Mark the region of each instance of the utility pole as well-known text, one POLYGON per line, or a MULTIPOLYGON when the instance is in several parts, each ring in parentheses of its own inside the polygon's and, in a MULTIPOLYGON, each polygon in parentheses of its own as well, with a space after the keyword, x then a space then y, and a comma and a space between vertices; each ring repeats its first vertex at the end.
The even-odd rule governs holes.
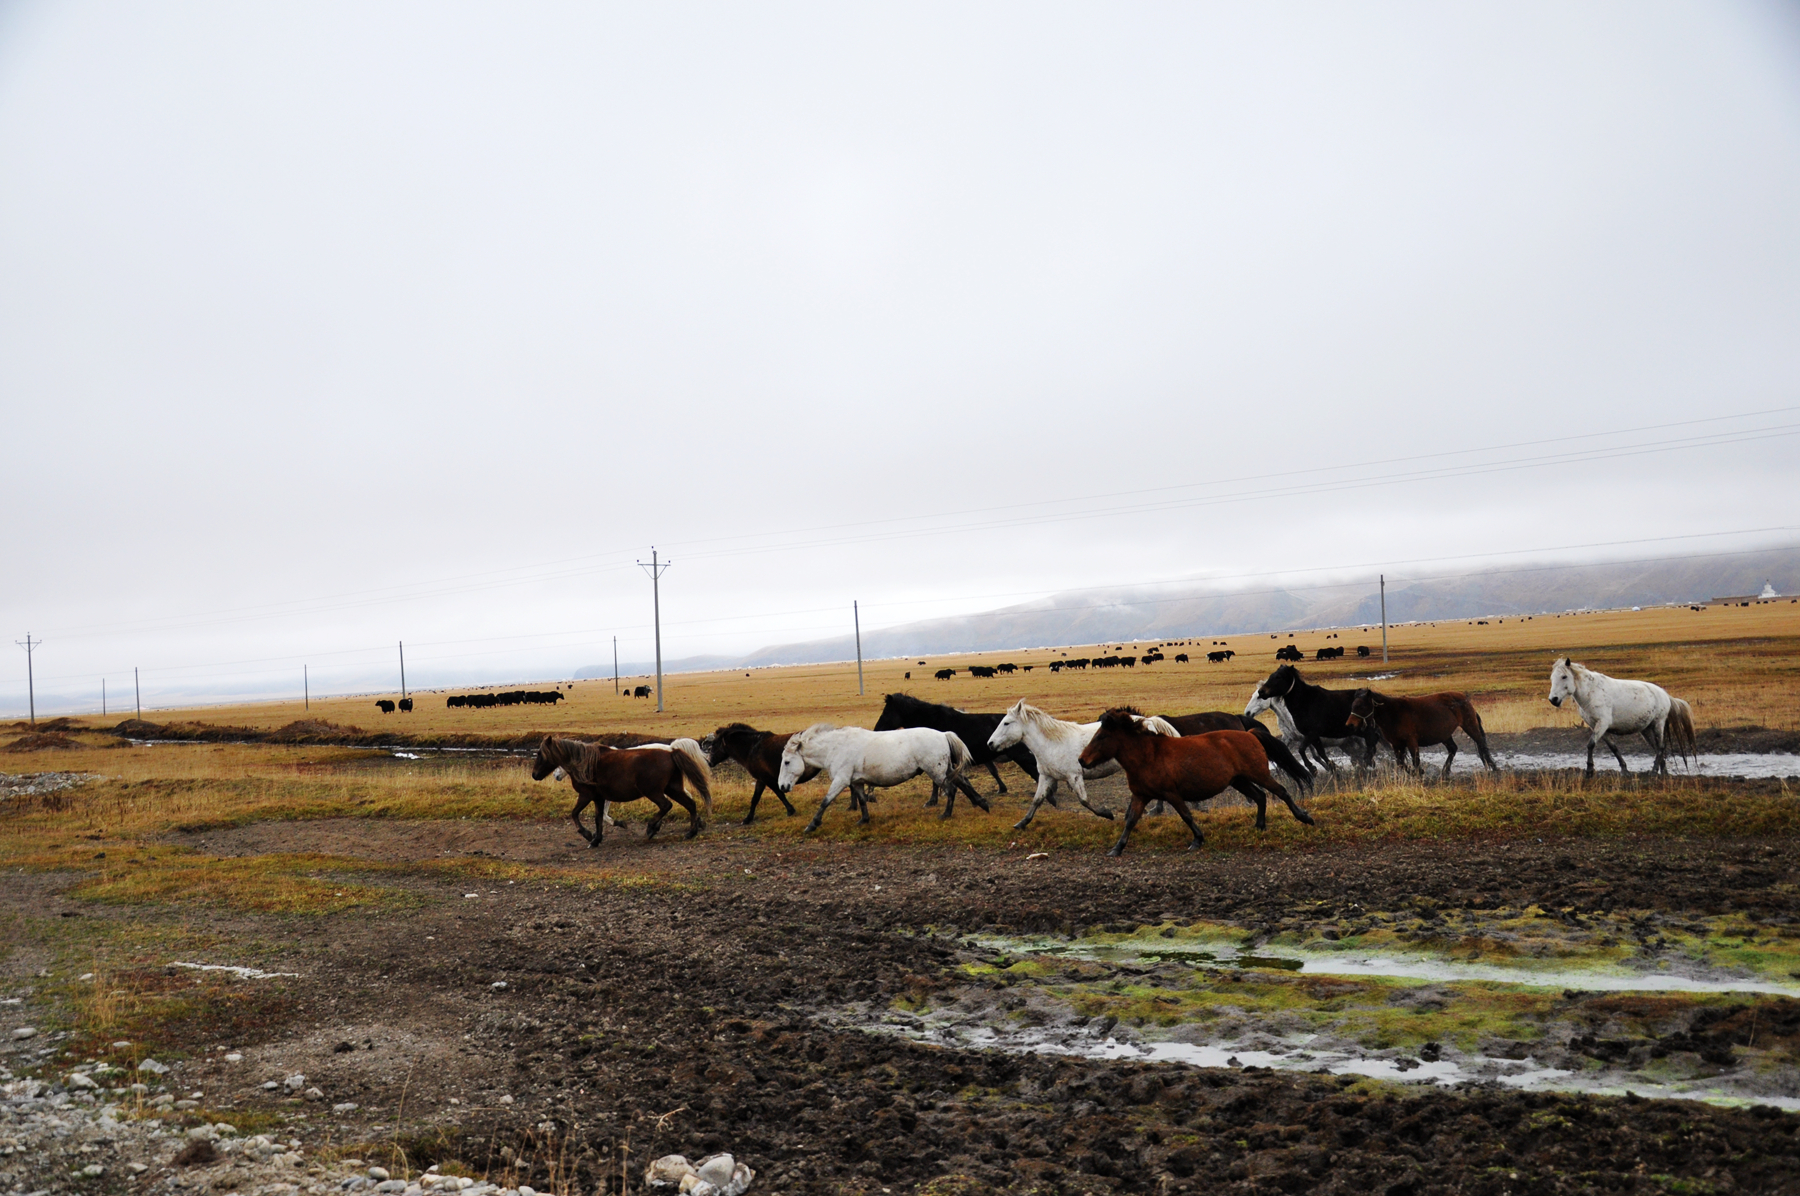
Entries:
POLYGON ((403 700, 407 696, 404 666, 404 648, 403 641, 399 641, 399 650, 400 677, 402 684, 402 696, 403 700))
POLYGON ((618 696, 619 690, 619 676, 618 665, 617 638, 615 634, 612 638, 613 644, 614 668, 615 696, 618 696))
POLYGON ((655 634, 655 641, 657 709, 659 713, 664 711, 664 702, 662 668, 660 641, 660 615, 659 580, 662 573, 672 566, 672 562, 660 562, 653 545, 653 559, 649 566, 640 561, 636 562, 649 573, 653 582, 653 607, 655 634))
POLYGON ((310 708, 309 677, 309 667, 303 664, 303 693, 304 709, 309 712, 310 708))
POLYGON ((859 697, 864 694, 864 686, 862 652, 860 642, 860 624, 858 604, 856 600, 853 600, 853 620, 855 628, 855 634, 857 658, 858 686, 859 697))
POLYGON ((1387 665, 1389 660, 1388 645, 1388 633, 1385 603, 1385 576, 1383 573, 1380 577, 1383 665, 1387 665))
POLYGON ((137 719, 141 721, 142 710, 141 709, 141 687, 139 681, 139 671, 137 666, 134 666, 134 692, 136 703, 137 719))
POLYGON ((43 640, 34 641, 28 632, 27 638, 24 642, 14 641, 26 651, 28 660, 28 696, 31 726, 35 731, 35 706, 34 677, 32 657, 35 648, 42 646, 43 640))

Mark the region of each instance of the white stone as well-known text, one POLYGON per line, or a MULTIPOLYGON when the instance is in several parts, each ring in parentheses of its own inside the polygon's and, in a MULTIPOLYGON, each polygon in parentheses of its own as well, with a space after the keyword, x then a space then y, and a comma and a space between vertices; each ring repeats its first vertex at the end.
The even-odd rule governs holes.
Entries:
POLYGON ((735 1166, 731 1180, 721 1188, 722 1196, 742 1196, 750 1187, 757 1173, 746 1164, 739 1162, 735 1166))
POLYGON ((243 1055, 237 1052, 231 1052, 224 1055, 224 1060, 229 1063, 238 1063, 242 1061, 243 1055))
POLYGON ((378 1166, 369 1166, 367 1173, 369 1178, 378 1181, 384 1181, 390 1179, 390 1174, 385 1168, 378 1166))
POLYGON ((520 1185, 518 1191, 520 1196, 537 1196, 535 1189, 525 1185, 520 1185))
POLYGON ((90 1076, 76 1071, 67 1077, 68 1085, 73 1088, 91 1090, 100 1087, 90 1076))
POLYGON ((168 1074, 169 1067, 151 1058, 146 1058, 138 1063, 136 1070, 140 1072, 156 1075, 168 1074))
POLYGON ((265 1082, 262 1086, 263 1090, 272 1091, 279 1089, 282 1085, 277 1081, 272 1080, 265 1082))
POLYGON ((98 1177, 104 1174, 104 1166, 97 1164, 91 1164, 81 1169, 80 1174, 87 1177, 98 1177))
POLYGON ((180 1111, 190 1110, 199 1107, 199 1102, 185 1099, 174 1101, 173 1108, 180 1111))
POLYGON ((695 1170, 699 1177, 717 1187, 722 1187, 729 1182, 735 1165, 735 1159, 728 1153, 721 1153, 705 1158, 695 1165, 695 1170))
POLYGON ((292 1092, 298 1092, 306 1086, 307 1078, 304 1074, 297 1073, 287 1076, 284 1082, 286 1088, 292 1092))
POLYGON ((693 1168, 685 1156, 677 1154, 670 1154, 654 1160, 647 1166, 644 1175, 645 1184, 652 1188, 675 1188, 694 1173, 693 1168))
POLYGON ((114 1041, 110 1044, 113 1049, 127 1049, 133 1044, 129 1041, 122 1041, 114 1041))
POLYGON ((133 1174, 141 1174, 145 1172, 149 1169, 147 1165, 141 1163, 133 1162, 126 1165, 133 1174))
POLYGON ((356 1110, 359 1105, 355 1102, 341 1102, 332 1106, 332 1112, 339 1114, 345 1114, 356 1110))
POLYGON ((30 1026, 24 1026, 14 1029, 11 1033, 11 1038, 15 1040, 24 1040, 34 1037, 38 1032, 37 1028, 30 1026))
POLYGON ((315 1101, 323 1099, 324 1093, 318 1087, 310 1087, 305 1090, 304 1095, 305 1099, 315 1101))

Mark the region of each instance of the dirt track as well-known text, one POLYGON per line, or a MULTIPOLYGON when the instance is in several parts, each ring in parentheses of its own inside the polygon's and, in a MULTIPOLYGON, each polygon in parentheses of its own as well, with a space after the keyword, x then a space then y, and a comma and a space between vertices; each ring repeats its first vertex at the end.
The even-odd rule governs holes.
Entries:
MULTIPOLYGON (((1800 1118, 1770 1110, 1483 1091, 1374 1090, 1347 1077, 960 1052, 820 1025, 815 1012, 967 985, 953 933, 988 927, 1034 931, 1204 918, 1269 928, 1418 903, 1752 912, 1775 923, 1800 914, 1800 854, 1790 841, 1399 844, 1339 851, 1101 857, 816 844, 656 843, 621 836, 597 853, 577 847, 567 825, 340 821, 264 823, 181 838, 214 854, 313 851, 394 863, 473 853, 591 870, 608 885, 588 894, 565 887, 411 878, 421 909, 293 921, 237 916, 214 919, 220 941, 286 939, 261 966, 297 972, 260 1022, 242 1022, 244 1063, 184 1063, 180 1082, 239 1105, 280 1104, 259 1083, 301 1070, 334 1101, 358 1102, 342 1133, 351 1141, 381 1139, 400 1116, 415 1165, 452 1157, 480 1167, 539 1167, 554 1154, 577 1165, 590 1192, 628 1143, 634 1176, 649 1156, 729 1149, 759 1168, 758 1192, 931 1191, 1477 1191, 1669 1190, 1674 1176, 1698 1182, 1691 1190, 1800 1191, 1800 1118)), ((45 895, 17 892, 9 904, 45 912, 45 895)))

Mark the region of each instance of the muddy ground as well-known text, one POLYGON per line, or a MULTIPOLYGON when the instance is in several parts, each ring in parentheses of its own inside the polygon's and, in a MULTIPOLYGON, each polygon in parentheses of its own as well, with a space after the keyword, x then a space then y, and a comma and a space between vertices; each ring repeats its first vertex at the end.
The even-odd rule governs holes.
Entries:
MULTIPOLYGON (((174 1078, 216 1108, 306 1121, 309 1148, 328 1140, 365 1158, 403 1146, 413 1167, 453 1160, 560 1192, 618 1191, 621 1152, 632 1191, 647 1158, 728 1149, 760 1171, 754 1192, 1367 1192, 1800 1191, 1800 1117, 1766 1108, 1384 1085, 1338 1076, 978 1053, 826 1026, 819 1012, 912 999, 967 983, 958 935, 984 929, 1033 933, 1207 918, 1271 932, 1373 910, 1538 905, 1582 911, 1622 908, 1689 916, 1740 911, 1779 925, 1800 915, 1800 843, 1777 841, 1440 842, 1274 853, 1023 858, 1024 852, 742 841, 644 845, 633 828, 588 852, 562 823, 270 822, 179 837, 215 855, 313 851, 386 862, 481 856, 591 870, 599 889, 381 874, 380 883, 408 887, 416 908, 301 918, 205 914, 216 963, 233 963, 234 942, 261 967, 298 978, 219 983, 235 1014, 195 1030, 174 1078), (298 1071, 326 1095, 311 1104, 260 1087, 298 1071)), ((104 920, 147 915, 57 897, 68 877, 8 878, 0 903, 20 939, 53 936, 65 915, 104 920)), ((26 987, 45 950, 26 947, 8 959, 10 988, 26 987)))

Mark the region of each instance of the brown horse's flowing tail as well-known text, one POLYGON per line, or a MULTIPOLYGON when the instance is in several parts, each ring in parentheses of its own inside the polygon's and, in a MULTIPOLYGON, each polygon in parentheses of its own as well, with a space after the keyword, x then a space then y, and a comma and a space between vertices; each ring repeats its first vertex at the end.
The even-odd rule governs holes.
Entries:
POLYGON ((1693 757, 1697 755, 1697 740, 1692 718, 1691 708, 1685 700, 1671 697, 1671 708, 1665 724, 1665 752, 1672 750, 1679 752, 1685 764, 1691 765, 1693 757))
POLYGON ((1485 736, 1485 729, 1477 709, 1472 701, 1465 694, 1462 705, 1462 728, 1477 746, 1479 756, 1485 765, 1491 769, 1498 768, 1491 755, 1485 736))
POLYGON ((712 816, 711 772, 698 743, 691 738, 676 738, 670 745, 670 751, 676 765, 688 782, 692 784, 701 796, 707 817, 712 816))

